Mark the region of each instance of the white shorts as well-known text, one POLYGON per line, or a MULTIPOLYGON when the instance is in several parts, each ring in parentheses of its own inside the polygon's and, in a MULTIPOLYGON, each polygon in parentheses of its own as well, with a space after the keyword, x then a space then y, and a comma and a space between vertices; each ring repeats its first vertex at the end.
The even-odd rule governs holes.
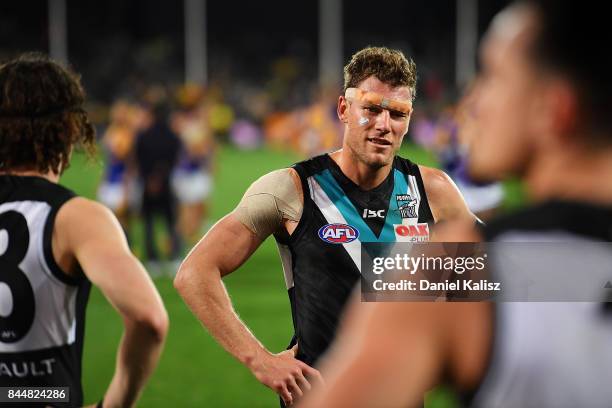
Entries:
POLYGON ((181 203, 192 204, 202 202, 208 198, 212 189, 212 179, 210 175, 201 171, 189 172, 178 170, 173 173, 172 180, 172 187, 178 199, 181 203))

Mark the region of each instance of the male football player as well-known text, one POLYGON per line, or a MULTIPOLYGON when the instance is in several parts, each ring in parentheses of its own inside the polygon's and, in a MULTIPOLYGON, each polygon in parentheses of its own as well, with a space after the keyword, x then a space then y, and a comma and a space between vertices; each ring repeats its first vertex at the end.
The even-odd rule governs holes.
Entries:
POLYGON ((344 69, 344 94, 338 97, 337 113, 344 126, 343 148, 330 154, 324 154, 265 175, 252 184, 234 211, 219 221, 195 247, 180 268, 174 284, 196 316, 226 350, 247 366, 259 381, 276 391, 285 403, 290 404, 311 387, 310 381, 320 375, 313 367, 331 343, 343 308, 360 275, 360 242, 426 241, 435 222, 459 219, 475 220, 454 184, 442 171, 418 165, 397 155, 409 125, 416 88, 416 65, 397 50, 373 47, 358 51, 344 69), (276 354, 269 351, 259 342, 235 313, 221 278, 239 268, 269 235, 274 235, 278 245, 291 305, 295 334, 289 350, 276 354))
POLYGON ((80 144, 91 150, 95 145, 95 132, 83 107, 86 96, 76 73, 41 55, 28 54, 0 65, 0 384, 5 387, 69 387, 65 403, 42 402, 38 405, 28 401, 27 406, 82 406, 81 363, 84 338, 85 311, 91 284, 95 284, 123 318, 124 330, 117 353, 115 373, 98 407, 129 407, 134 406, 161 353, 168 326, 168 318, 160 297, 143 267, 130 251, 120 224, 110 210, 98 203, 78 196, 58 183, 61 174, 68 166, 74 146, 80 144))

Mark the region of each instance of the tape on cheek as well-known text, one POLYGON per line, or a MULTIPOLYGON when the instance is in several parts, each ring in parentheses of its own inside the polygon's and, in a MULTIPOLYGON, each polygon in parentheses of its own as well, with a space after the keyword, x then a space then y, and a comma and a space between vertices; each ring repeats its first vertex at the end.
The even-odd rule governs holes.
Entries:
POLYGON ((363 126, 369 123, 369 119, 365 117, 360 117, 359 121, 358 119, 358 124, 361 126, 363 126))

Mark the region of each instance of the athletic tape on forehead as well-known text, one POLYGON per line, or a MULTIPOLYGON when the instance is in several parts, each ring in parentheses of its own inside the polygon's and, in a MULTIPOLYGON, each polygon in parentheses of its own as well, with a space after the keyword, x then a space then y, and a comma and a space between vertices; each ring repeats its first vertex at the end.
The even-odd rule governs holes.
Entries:
POLYGON ((409 116, 412 109, 411 103, 402 102, 397 100, 385 98, 384 96, 375 92, 366 91, 356 88, 347 88, 345 95, 345 99, 354 100, 367 103, 381 107, 381 108, 401 112, 409 116))

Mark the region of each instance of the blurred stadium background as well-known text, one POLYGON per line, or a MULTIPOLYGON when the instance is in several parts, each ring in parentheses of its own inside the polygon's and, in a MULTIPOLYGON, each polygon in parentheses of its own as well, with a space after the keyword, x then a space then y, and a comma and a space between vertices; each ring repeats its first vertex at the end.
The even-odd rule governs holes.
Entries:
MULTIPOLYGON (((342 67, 352 53, 367 45, 383 45, 401 49, 418 64, 419 82, 415 111, 402 154, 421 164, 455 168, 458 146, 452 141, 460 124, 453 111, 459 95, 477 70, 476 46, 493 15, 509 2, 502 0, 421 0, 385 3, 332 0, 289 2, 270 0, 251 2, 140 0, 85 2, 73 0, 27 0, 0 3, 0 61, 27 51, 41 51, 68 62, 81 74, 90 99, 87 107, 101 137, 99 155, 91 161, 78 151, 61 182, 85 197, 96 198, 114 160, 132 161, 131 148, 147 122, 140 117, 163 98, 172 129, 185 145, 190 144, 183 118, 189 117, 198 123, 200 156, 214 181, 207 203, 209 210, 193 235, 199 236, 213 223, 233 208, 248 185, 260 175, 312 155, 339 147, 341 130, 334 119, 336 98, 341 89, 342 67)), ((171 328, 162 360, 139 405, 146 407, 278 407, 278 399, 217 345, 192 316, 174 290, 170 276, 158 276, 155 280, 170 314, 171 328)), ((270 238, 241 270, 225 279, 236 308, 248 325, 270 350, 279 351, 286 347, 292 333, 289 306, 275 245, 270 238)), ((101 398, 114 369, 114 355, 121 331, 121 321, 98 291, 94 290, 88 307, 83 372, 86 401, 93 402, 101 398)), ((147 263, 143 246, 143 224, 137 213, 118 210, 118 214, 132 220, 127 225, 133 251, 147 263)), ((501 211, 520 205, 524 199, 519 184, 505 183, 501 211)), ((455 397, 441 389, 429 394, 426 407, 458 407, 455 397)), ((155 236, 162 253, 167 255, 169 243, 159 221, 155 236)), ((181 256, 191 247, 194 236, 184 238, 181 256)))

